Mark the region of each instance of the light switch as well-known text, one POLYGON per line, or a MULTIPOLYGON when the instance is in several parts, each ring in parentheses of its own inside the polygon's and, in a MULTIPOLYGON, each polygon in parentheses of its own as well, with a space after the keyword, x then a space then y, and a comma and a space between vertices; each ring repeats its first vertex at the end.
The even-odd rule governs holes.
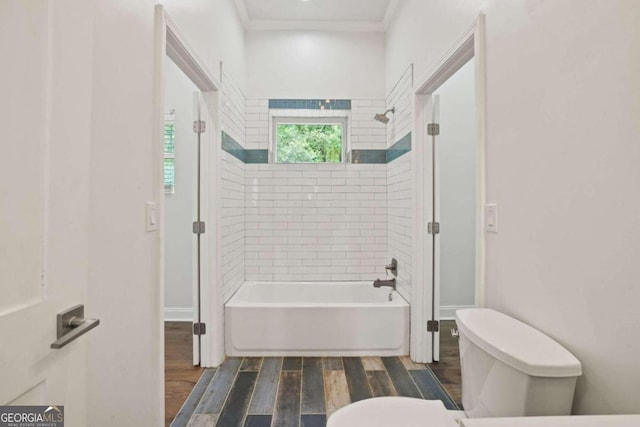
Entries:
POLYGON ((150 232, 158 230, 158 212, 157 203, 153 202, 146 202, 146 231, 150 232))
POLYGON ((498 223, 497 204, 486 204, 485 207, 485 230, 489 232, 498 233, 498 223))

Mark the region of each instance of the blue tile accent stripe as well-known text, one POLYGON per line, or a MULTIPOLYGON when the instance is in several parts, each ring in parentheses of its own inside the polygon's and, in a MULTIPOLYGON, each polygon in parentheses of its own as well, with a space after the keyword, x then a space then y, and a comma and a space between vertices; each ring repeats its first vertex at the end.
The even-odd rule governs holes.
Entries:
POLYGON ((412 145, 412 136, 410 131, 402 138, 393 145, 386 150, 386 163, 388 163, 411 151, 412 145))
POLYGON ((230 136, 223 131, 222 132, 222 136, 221 140, 222 144, 222 149, 235 157, 241 161, 245 163, 246 157, 246 150, 237 142, 230 136))
POLYGON ((245 163, 256 164, 264 163, 268 163, 268 149, 245 149, 245 163))
POLYGON ((322 109, 329 110, 351 110, 351 100, 341 99, 269 99, 269 109, 305 109, 318 110, 322 109))
POLYGON ((268 163, 268 150, 264 149, 245 149, 229 135, 222 131, 221 145, 222 149, 235 157, 244 163, 251 163, 255 164, 262 163, 268 163))
POLYGON ((387 163, 386 156, 387 158, 387 150, 355 150, 355 149, 351 151, 351 162, 355 164, 361 163, 376 164, 383 164, 387 163))
MULTIPOLYGON (((385 150, 376 149, 368 150, 351 150, 351 163, 356 164, 382 164, 389 163, 403 155, 411 151, 412 143, 411 131, 392 146, 385 150)), ((268 150, 264 149, 245 149, 229 135, 222 131, 222 149, 246 164, 264 164, 269 162, 268 157, 268 150)))
POLYGON ((359 163, 368 164, 383 164, 388 163, 411 151, 411 143, 412 139, 411 132, 409 132, 392 146, 385 150, 351 150, 351 162, 355 164, 359 163))

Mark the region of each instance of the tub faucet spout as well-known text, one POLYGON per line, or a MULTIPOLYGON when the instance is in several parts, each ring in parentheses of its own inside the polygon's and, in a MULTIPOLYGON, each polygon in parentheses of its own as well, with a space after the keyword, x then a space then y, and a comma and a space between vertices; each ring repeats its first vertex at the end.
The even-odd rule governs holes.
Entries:
POLYGON ((396 279, 394 278, 389 280, 384 280, 376 279, 373 284, 374 287, 379 288, 385 286, 391 287, 394 290, 396 290, 396 279))

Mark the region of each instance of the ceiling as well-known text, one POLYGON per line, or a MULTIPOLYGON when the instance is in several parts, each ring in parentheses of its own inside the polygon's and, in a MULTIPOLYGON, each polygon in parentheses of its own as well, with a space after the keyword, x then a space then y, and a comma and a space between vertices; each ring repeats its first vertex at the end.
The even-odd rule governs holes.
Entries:
POLYGON ((240 15, 248 29, 325 29, 332 30, 336 29, 360 31, 362 30, 383 31, 395 8, 398 0, 235 0, 240 15))

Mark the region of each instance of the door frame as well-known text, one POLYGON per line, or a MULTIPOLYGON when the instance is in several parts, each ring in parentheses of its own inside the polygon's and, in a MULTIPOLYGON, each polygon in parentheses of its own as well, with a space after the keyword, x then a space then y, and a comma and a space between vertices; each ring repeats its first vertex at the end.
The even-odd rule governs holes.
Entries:
MULTIPOLYGON (((165 243, 164 228, 164 177, 163 162, 164 154, 163 145, 158 142, 163 140, 164 130, 164 65, 167 55, 200 90, 204 105, 204 118, 207 128, 201 136, 201 220, 206 223, 206 231, 201 237, 201 319, 207 326, 206 334, 201 336, 201 367, 217 367, 224 359, 223 299, 221 291, 222 273, 220 226, 221 207, 218 198, 221 190, 220 169, 221 164, 220 147, 220 83, 198 56, 181 31, 162 5, 155 5, 154 86, 153 90, 154 120, 153 154, 154 158, 154 178, 158 201, 160 241, 159 258, 159 273, 160 281, 157 291, 158 304, 157 321, 164 325, 164 247, 165 243)), ((164 378, 164 346, 160 345, 163 374, 164 378)), ((159 342, 164 343, 164 326, 160 330, 159 342)), ((164 403, 164 390, 161 391, 164 403)))
MULTIPOLYGON (((432 94, 450 77, 472 58, 475 58, 475 93, 477 128, 477 138, 479 158, 477 184, 477 202, 476 237, 477 241, 476 264, 475 307, 485 306, 485 236, 483 231, 484 217, 484 207, 486 200, 486 81, 485 15, 481 13, 470 27, 455 41, 438 62, 417 85, 414 96, 415 120, 414 126, 415 144, 413 148, 414 198, 414 260, 428 260, 434 256, 431 237, 427 233, 427 223, 431 221, 431 214, 433 206, 432 198, 426 197, 426 192, 432 193, 432 174, 426 172, 432 169, 427 167, 432 161, 431 136, 427 136, 426 121, 431 115, 433 104, 432 94)), ((439 289, 435 288, 431 280, 433 272, 431 262, 414 262, 412 268, 412 321, 411 358, 417 362, 430 363, 434 361, 433 354, 437 354, 439 333, 426 332, 426 321, 439 319, 439 289), (431 283, 434 290, 430 293, 431 287, 426 284, 431 283)))

